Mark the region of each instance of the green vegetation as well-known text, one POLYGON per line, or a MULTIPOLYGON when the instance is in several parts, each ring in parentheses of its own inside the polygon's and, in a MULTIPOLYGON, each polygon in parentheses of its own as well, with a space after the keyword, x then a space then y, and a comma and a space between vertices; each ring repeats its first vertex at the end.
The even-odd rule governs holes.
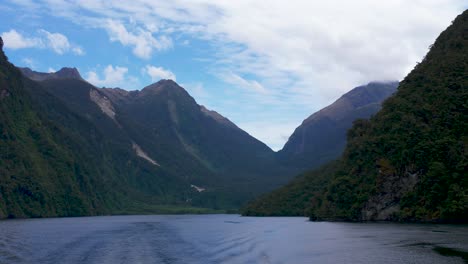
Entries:
POLYGON ((199 195, 187 183, 165 171, 154 166, 136 156, 131 147, 131 143, 121 135, 96 107, 93 117, 98 119, 100 126, 95 125, 93 121, 70 110, 70 106, 51 94, 41 84, 24 78, 18 70, 8 62, 2 51, 0 62, 0 218, 92 215, 136 212, 157 213, 207 212, 212 210, 196 208, 186 202, 186 197, 199 195))
POLYGON ((2 51, 0 63, 0 218, 95 215, 100 214, 193 213, 216 213, 235 210, 259 193, 274 189, 286 181, 287 170, 275 165, 274 152, 265 145, 220 116, 204 111, 185 90, 173 82, 164 80, 141 91, 128 93, 126 97, 121 97, 117 89, 99 89, 82 80, 75 69, 75 77, 41 75, 41 81, 34 81, 23 76, 20 71, 8 62, 2 51), (115 100, 111 106, 116 113, 115 118, 110 118, 92 98, 91 93, 107 101, 106 95, 115 100), (160 165, 153 164, 138 156, 134 148, 135 143, 160 165), (192 184, 202 187, 206 191, 199 192, 192 188, 192 184))
POLYGON ((244 210, 244 214, 296 214, 302 211, 312 219, 345 220, 357 221, 370 220, 429 221, 468 222, 468 36, 468 11, 464 11, 438 38, 427 55, 401 83, 396 94, 384 102, 382 110, 369 120, 358 120, 348 132, 348 142, 344 155, 334 168, 335 172, 330 175, 319 171, 309 173, 285 187, 255 202, 244 210), (311 192, 312 185, 322 190, 311 192), (320 188, 323 181, 328 182, 324 188, 320 188), (284 208, 283 206, 297 206, 297 208, 284 208), (263 208, 272 205, 276 208, 263 208))
POLYGON ((107 212, 106 202, 113 203, 112 198, 106 199, 100 194, 91 191, 95 183, 95 179, 87 176, 93 168, 84 162, 76 162, 82 159, 80 153, 73 154, 65 142, 61 142, 64 136, 62 128, 51 124, 46 120, 37 115, 32 109, 31 103, 23 88, 22 77, 19 71, 9 64, 2 52, 0 58, 0 120, 0 218, 9 217, 35 217, 56 215, 61 216, 103 213, 107 212))
POLYGON ((263 195, 250 203, 241 210, 243 215, 254 216, 303 216, 308 214, 307 210, 310 206, 312 197, 319 195, 329 182, 331 177, 336 171, 337 161, 325 165, 314 171, 302 174, 297 177, 285 186, 272 192, 263 195))

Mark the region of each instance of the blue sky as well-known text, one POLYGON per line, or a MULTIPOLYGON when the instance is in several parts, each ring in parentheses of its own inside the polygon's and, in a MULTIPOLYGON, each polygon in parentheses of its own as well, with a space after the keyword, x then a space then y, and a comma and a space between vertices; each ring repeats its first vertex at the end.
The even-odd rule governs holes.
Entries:
POLYGON ((119 87, 130 90, 140 89, 162 78, 176 79, 199 103, 224 115, 249 133, 276 150, 282 147, 291 133, 307 116, 329 104, 353 87, 373 81, 401 80, 424 55, 437 36, 459 14, 468 7, 464 0, 367 1, 300 1, 296 0, 282 1, 181 0, 167 1, 143 0, 121 1, 87 0, 68 1, 50 0, 0 0, 0 33, 5 42, 6 54, 15 65, 29 67, 37 71, 55 71, 65 66, 78 68, 83 77, 98 87, 119 87))

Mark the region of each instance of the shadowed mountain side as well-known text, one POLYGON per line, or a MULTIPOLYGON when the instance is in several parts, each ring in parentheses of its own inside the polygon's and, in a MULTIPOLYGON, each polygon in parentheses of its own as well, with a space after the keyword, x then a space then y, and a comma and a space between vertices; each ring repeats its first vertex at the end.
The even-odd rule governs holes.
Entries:
POLYGON ((283 148, 277 154, 281 162, 290 166, 294 166, 304 170, 314 168, 327 162, 338 158, 342 153, 346 144, 346 133, 356 119, 368 118, 380 110, 382 101, 392 95, 396 90, 399 82, 373 82, 366 85, 357 87, 344 95, 332 104, 313 114, 303 121, 303 122, 293 133, 283 148))
MULTIPOLYGON (((73 131, 80 131, 79 123, 71 121, 64 116, 70 113, 91 124, 101 135, 105 137, 111 148, 106 156, 123 157, 130 155, 139 158, 139 163, 151 168, 150 173, 171 175, 172 179, 181 183, 180 187, 165 190, 173 196, 183 197, 188 205, 216 208, 236 208, 260 193, 274 189, 285 183, 292 174, 290 169, 280 167, 275 162, 274 152, 264 144, 257 140, 217 113, 197 104, 193 98, 181 87, 171 80, 162 80, 146 87, 139 91, 127 91, 117 88, 97 88, 79 78, 75 78, 79 73, 68 75, 58 74, 67 70, 62 70, 56 73, 40 73, 34 72, 33 79, 39 80, 36 76, 42 76, 38 85, 31 85, 27 87, 35 104, 43 106, 41 110, 48 114, 50 119, 73 131), (47 94, 61 104, 52 104, 41 93, 47 94), (197 186, 205 191, 201 192, 191 186, 197 186), (175 190, 181 192, 176 195, 175 190)), ((26 76, 31 76, 30 71, 22 69, 26 76)), ((86 137, 87 132, 81 130, 80 136, 86 137)), ((108 165, 113 166, 114 159, 110 159, 108 165)))

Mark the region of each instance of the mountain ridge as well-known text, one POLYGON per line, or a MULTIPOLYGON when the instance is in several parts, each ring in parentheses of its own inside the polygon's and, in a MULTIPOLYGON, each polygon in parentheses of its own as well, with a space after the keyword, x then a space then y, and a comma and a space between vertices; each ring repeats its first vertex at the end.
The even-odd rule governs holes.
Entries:
MULTIPOLYGON (((91 122, 103 134, 108 136, 110 141, 118 141, 117 145, 122 145, 122 151, 131 152, 143 161, 184 181, 187 187, 194 185, 206 190, 189 195, 193 205, 205 207, 235 208, 258 193, 278 187, 287 180, 287 175, 292 175, 286 168, 278 169, 284 173, 275 173, 274 153, 268 146, 254 138, 221 115, 198 104, 183 87, 171 80, 161 80, 145 87, 140 90, 128 91, 118 88, 98 88, 81 79, 59 78, 50 78, 39 82, 44 90, 59 100, 72 112, 91 122), (268 175, 272 179, 267 179, 264 175, 268 175), (240 185, 245 187, 236 188, 240 185)), ((30 89, 30 93, 34 95, 34 89, 30 89)))
POLYGON ((465 10, 439 35, 422 61, 401 82, 395 95, 385 101, 380 111, 368 120, 357 120, 348 132, 348 142, 341 159, 300 176, 287 185, 252 202, 242 210, 244 215, 302 215, 309 216, 311 220, 346 221, 388 221, 464 223, 468 222, 468 71, 468 10, 465 10))
POLYGON ((27 67, 23 67, 22 69, 20 66, 19 70, 27 77, 35 81, 43 81, 53 79, 75 79, 85 81, 81 76, 77 68, 73 67, 64 67, 59 70, 60 71, 46 73, 42 72, 33 71, 33 70, 27 67))
POLYGON ((277 154, 281 162, 302 168, 304 170, 311 169, 337 158, 343 153, 346 142, 346 131, 351 127, 354 120, 362 118, 368 118, 377 112, 380 108, 382 101, 386 99, 393 94, 396 90, 398 82, 395 81, 391 82, 371 82, 366 85, 356 87, 351 90, 326 107, 312 114, 303 121, 295 130, 283 147, 277 154))

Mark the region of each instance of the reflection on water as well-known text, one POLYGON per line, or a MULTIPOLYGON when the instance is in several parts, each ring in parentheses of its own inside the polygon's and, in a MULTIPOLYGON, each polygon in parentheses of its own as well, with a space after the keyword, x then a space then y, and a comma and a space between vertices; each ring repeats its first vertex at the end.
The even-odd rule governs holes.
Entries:
POLYGON ((0 221, 0 263, 462 263, 467 262, 468 242, 468 226, 372 223, 356 224, 350 223, 308 222, 306 218, 260 218, 242 217, 235 215, 186 215, 182 216, 123 216, 14 220, 0 221))

